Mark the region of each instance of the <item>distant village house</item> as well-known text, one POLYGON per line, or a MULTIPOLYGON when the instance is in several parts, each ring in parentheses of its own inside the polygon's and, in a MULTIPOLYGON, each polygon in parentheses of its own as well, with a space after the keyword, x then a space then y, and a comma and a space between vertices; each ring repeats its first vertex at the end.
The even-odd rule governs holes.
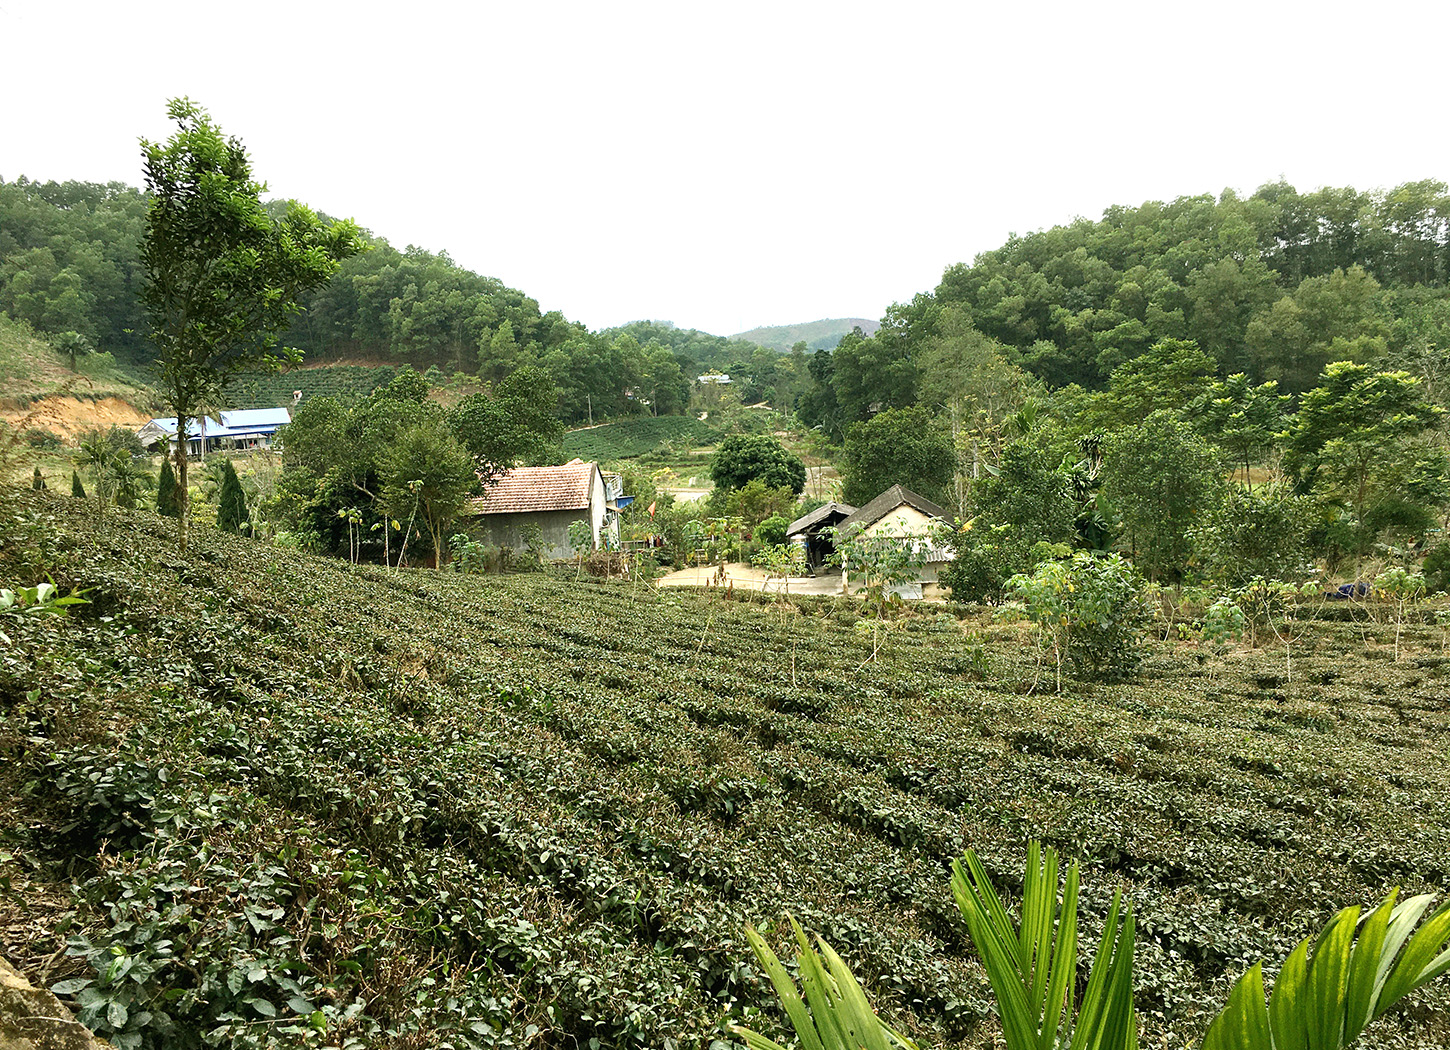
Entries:
MULTIPOLYGON (((270 448, 279 429, 290 422, 290 414, 287 408, 269 408, 225 411, 220 413, 220 419, 205 416, 189 420, 186 429, 187 455, 199 457, 206 452, 229 450, 247 451, 270 448)), ((147 450, 174 449, 178 440, 177 417, 152 418, 138 430, 138 437, 147 450)))
POLYGON ((527 546, 531 524, 541 529, 545 558, 555 559, 571 558, 575 552, 569 538, 569 526, 578 520, 590 523, 595 547, 614 549, 619 547, 619 511, 633 500, 623 495, 620 475, 603 473, 596 463, 576 460, 562 466, 520 467, 505 472, 486 488, 484 496, 472 500, 468 513, 477 516, 477 524, 469 529, 474 538, 489 545, 522 549, 527 546))
MULTIPOLYGON (((892 592, 904 599, 932 599, 944 597, 938 578, 939 570, 953 557, 950 551, 937 545, 933 533, 938 524, 948 519, 945 509, 899 485, 895 485, 843 519, 838 526, 838 534, 845 542, 858 535, 896 537, 905 542, 914 544, 924 560, 915 580, 894 588, 892 592)), ((848 578, 842 581, 848 593, 852 582, 848 578)))

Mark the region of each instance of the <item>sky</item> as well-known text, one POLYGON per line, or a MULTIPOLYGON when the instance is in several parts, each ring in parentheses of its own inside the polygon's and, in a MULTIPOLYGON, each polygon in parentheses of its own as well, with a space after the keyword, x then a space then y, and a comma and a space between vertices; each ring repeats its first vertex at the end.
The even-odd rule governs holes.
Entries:
POLYGON ((188 95, 245 145, 269 192, 357 222, 399 248, 415 244, 513 287, 595 330, 647 318, 720 334, 831 317, 879 318, 889 305, 935 288, 945 268, 1000 245, 1007 236, 1101 215, 1108 206, 1234 190, 1242 194, 1282 177, 1304 193, 1324 185, 1370 189, 1450 176, 1440 49, 1450 30, 1450 5, 1439 3, 940 3, 491 3, 199 3, 0 0, 0 31, 9 96, 0 128, 0 178, 143 182, 138 139, 169 137, 166 100, 188 95))

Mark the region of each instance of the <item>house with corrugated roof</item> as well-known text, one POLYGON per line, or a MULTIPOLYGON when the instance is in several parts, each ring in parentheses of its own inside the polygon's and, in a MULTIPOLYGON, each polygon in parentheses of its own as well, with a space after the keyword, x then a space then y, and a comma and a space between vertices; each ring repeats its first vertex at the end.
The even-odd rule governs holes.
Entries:
POLYGON ((619 485, 608 483, 596 463, 576 460, 560 466, 520 467, 505 471, 486 487, 484 495, 471 501, 468 513, 477 517, 470 531, 476 540, 491 545, 521 549, 527 546, 531 526, 537 525, 542 533, 545 557, 559 559, 572 557, 575 552, 567 530, 573 522, 588 521, 597 547, 617 548, 619 544, 618 510, 628 498, 615 490, 619 485))
POLYGON ((279 407, 225 411, 221 413, 221 422, 228 431, 234 449, 261 449, 270 447, 279 429, 291 422, 291 414, 287 408, 279 407))
MULTIPOLYGON (((199 456, 206 452, 225 450, 249 450, 269 448, 280 428, 290 422, 290 412, 285 408, 230 410, 219 413, 219 418, 205 416, 189 419, 186 427, 188 455, 199 456)), ((144 447, 153 450, 163 445, 168 449, 174 448, 177 442, 178 427, 176 417, 152 418, 138 430, 138 436, 144 447)))
MULTIPOLYGON (((942 597, 938 576, 940 568, 951 560, 952 553, 936 540, 934 532, 948 517, 945 509, 900 485, 895 485, 840 521, 835 532, 839 543, 849 542, 857 536, 877 537, 912 544, 922 561, 915 580, 894 587, 892 592, 906 599, 942 597)), ((852 582, 847 578, 843 582, 848 592, 852 582)))

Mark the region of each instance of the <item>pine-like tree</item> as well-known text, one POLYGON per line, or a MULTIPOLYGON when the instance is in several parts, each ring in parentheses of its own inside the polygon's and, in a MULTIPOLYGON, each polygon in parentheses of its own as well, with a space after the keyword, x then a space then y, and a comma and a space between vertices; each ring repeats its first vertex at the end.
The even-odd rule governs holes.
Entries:
POLYGON ((87 494, 77 471, 73 471, 71 487, 71 496, 79 498, 85 499, 87 494))
POLYGON ((243 524, 249 520, 244 494, 240 481, 230 460, 224 462, 222 483, 219 496, 217 526, 222 530, 235 533, 240 531, 243 524))
POLYGON ((156 507, 158 514, 175 518, 179 516, 179 506, 176 489, 176 479, 169 457, 163 457, 157 492, 156 507))
POLYGON ((43 478, 40 467, 37 465, 34 469, 32 484, 33 491, 41 491, 46 490, 47 486, 43 478))

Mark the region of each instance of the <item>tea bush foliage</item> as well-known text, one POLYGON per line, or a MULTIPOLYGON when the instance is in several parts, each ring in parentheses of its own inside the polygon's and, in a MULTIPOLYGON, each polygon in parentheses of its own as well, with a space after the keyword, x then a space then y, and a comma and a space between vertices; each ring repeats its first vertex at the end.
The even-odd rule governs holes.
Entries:
MULTIPOLYGON (((0 677, 0 919, 12 963, 67 996, 118 1047, 724 1047, 738 1024, 784 1044, 790 1029, 742 931, 751 924, 778 955, 793 939, 786 914, 825 939, 907 1037, 933 1047, 988 1047, 1001 1035, 989 981, 968 941, 944 873, 970 847, 996 885, 1013 894, 1030 839, 1081 860, 1080 929, 1099 940, 1116 890, 1132 905, 1142 1046, 1192 1046, 1237 979, 1259 958, 1280 959, 1341 908, 1381 898, 1396 883, 1408 894, 1450 891, 1446 682, 1440 628, 1419 619, 1299 623, 1292 683, 1284 680, 1282 652, 1241 647, 1212 658, 1194 644, 1141 643, 1141 675, 1123 684, 1064 683, 1061 696, 1031 690, 1037 671, 1021 625, 922 610, 895 620, 878 650, 835 598, 793 598, 793 606, 539 573, 507 577, 363 567, 203 529, 185 561, 173 552, 170 521, 145 510, 96 513, 80 500, 10 489, 0 492, 0 586, 17 592, 51 575, 59 595, 85 594, 66 616, 5 615, 0 677)), ((1450 1043, 1450 997, 1431 985, 1359 1044, 1384 1050, 1450 1043)))

